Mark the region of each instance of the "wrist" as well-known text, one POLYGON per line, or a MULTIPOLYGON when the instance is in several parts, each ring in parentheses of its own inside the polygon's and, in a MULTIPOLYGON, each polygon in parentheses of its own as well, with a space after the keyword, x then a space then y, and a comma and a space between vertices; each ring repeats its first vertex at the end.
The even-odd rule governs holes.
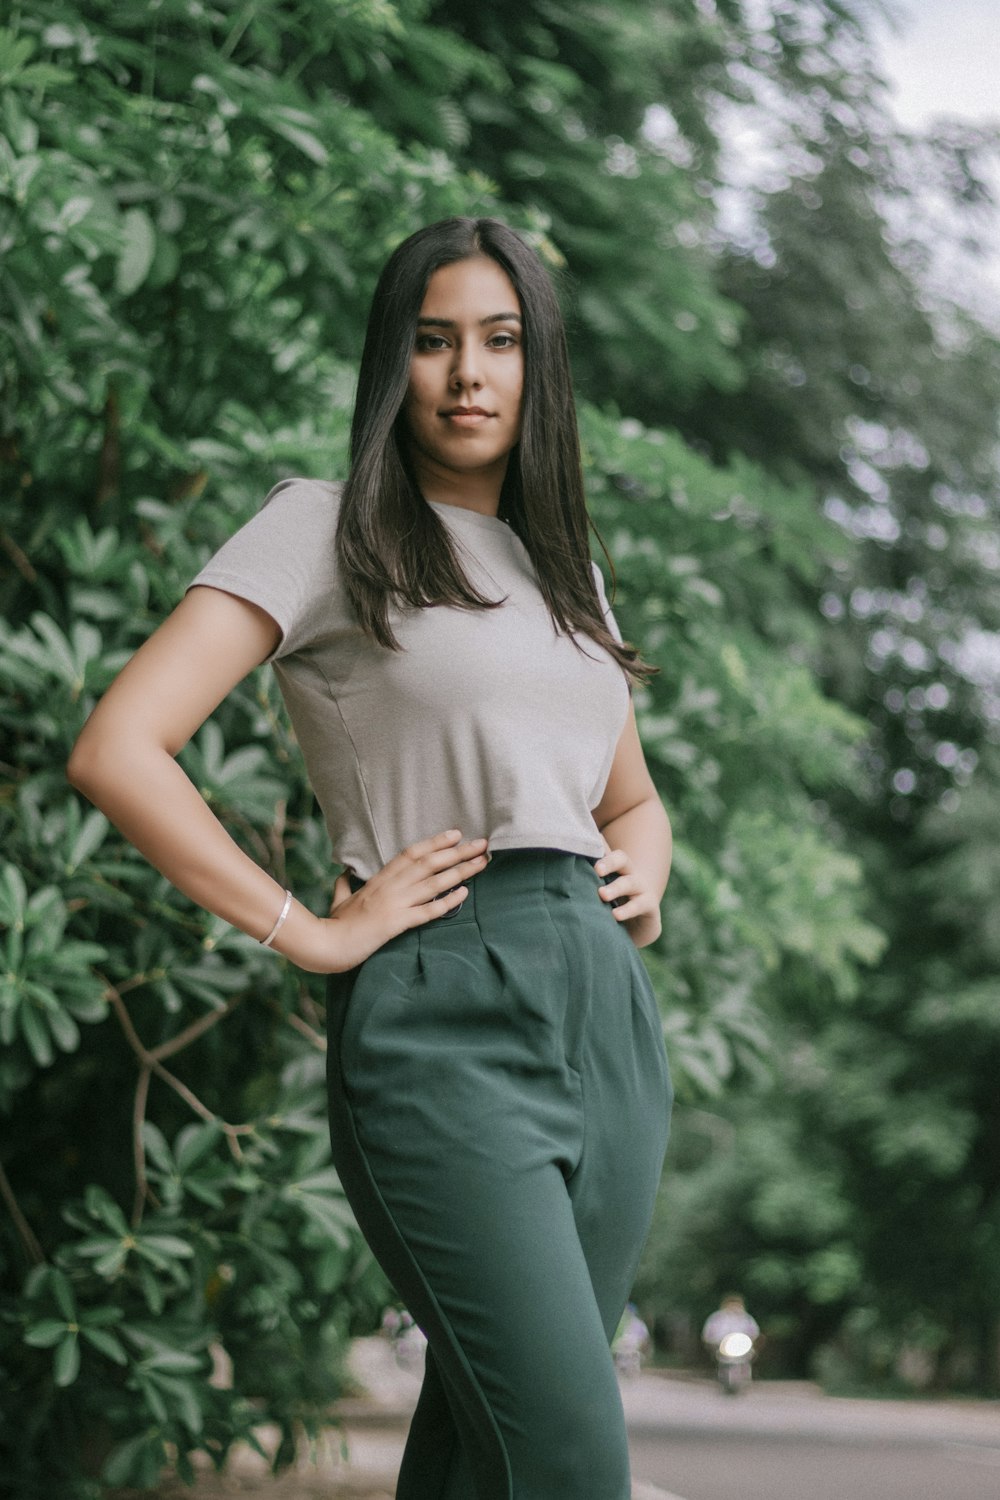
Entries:
POLYGON ((283 902, 279 914, 267 935, 260 939, 261 947, 272 947, 276 937, 286 920, 291 909, 293 898, 290 890, 285 888, 283 902))
POLYGON ((659 938, 662 932, 662 920, 660 911, 658 907, 655 910, 642 914, 624 923, 636 947, 640 948, 651 944, 659 938))
POLYGON ((336 935, 329 920, 318 917, 297 901, 293 900, 287 917, 270 946, 275 951, 306 972, 319 973, 333 972, 339 968, 336 935))

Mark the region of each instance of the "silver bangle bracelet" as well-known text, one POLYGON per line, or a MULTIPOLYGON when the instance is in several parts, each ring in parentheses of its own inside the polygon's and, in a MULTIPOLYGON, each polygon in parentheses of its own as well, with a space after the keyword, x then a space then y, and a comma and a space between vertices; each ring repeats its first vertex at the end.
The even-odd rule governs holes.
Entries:
POLYGON ((277 920, 269 933, 265 938, 260 940, 260 945, 266 947, 270 946, 289 913, 293 899, 291 891, 286 889, 284 902, 277 920))

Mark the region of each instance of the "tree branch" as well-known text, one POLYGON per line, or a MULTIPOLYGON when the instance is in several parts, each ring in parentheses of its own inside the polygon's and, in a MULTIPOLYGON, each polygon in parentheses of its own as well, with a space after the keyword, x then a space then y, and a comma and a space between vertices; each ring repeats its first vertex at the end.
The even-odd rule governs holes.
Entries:
MULTIPOLYGON (((231 1153, 237 1161, 243 1160, 239 1137, 253 1133, 255 1128, 253 1124, 233 1124, 225 1121, 206 1106, 189 1087, 162 1065, 161 1056, 170 1055, 200 1036, 238 1004, 243 997, 233 997, 222 1010, 200 1018, 175 1037, 152 1050, 148 1049, 139 1036, 120 992, 104 975, 100 975, 106 986, 105 992, 128 1042, 139 1061, 143 1072, 156 1075, 180 1096, 197 1115, 207 1122, 217 1124, 225 1136, 231 1153)), ((141 1153, 141 1169, 137 1155, 136 1200, 151 1195, 145 1177, 145 1158, 141 1140, 141 1126, 144 1119, 148 1078, 145 1090, 140 1094, 141 1076, 133 1115, 134 1149, 141 1153)))
POLYGON ((283 1015, 286 1022, 301 1035, 306 1038, 315 1049, 325 1054, 328 1049, 327 1039, 310 1025, 302 1018, 293 1012, 283 1015))
POLYGON ((42 1264, 46 1258, 40 1244, 19 1206, 2 1164, 0 1162, 0 1194, 7 1207, 29 1259, 33 1265, 42 1264))
POLYGON ((133 1157, 136 1183, 131 1223, 133 1228, 137 1228, 140 1224, 146 1199, 151 1195, 145 1168, 145 1154, 142 1137, 142 1128, 144 1123, 151 1073, 150 1067, 144 1066, 140 1068, 135 1092, 133 1108, 133 1157))
POLYGON ((26 580, 32 584, 37 582, 38 574, 27 555, 6 529, 0 528, 0 545, 10 558, 14 565, 26 580))
POLYGON ((159 1060, 173 1055, 195 1041, 228 1015, 243 1001, 244 997, 241 995, 230 998, 220 1010, 207 1013, 202 1017, 193 1022, 174 1037, 149 1050, 149 1056, 159 1060))

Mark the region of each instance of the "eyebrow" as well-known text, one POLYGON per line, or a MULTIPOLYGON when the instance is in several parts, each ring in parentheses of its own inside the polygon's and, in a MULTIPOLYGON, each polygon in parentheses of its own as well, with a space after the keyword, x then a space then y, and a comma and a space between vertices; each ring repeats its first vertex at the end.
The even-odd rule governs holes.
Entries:
MULTIPOLYGON (((514 312, 501 312, 484 317, 480 321, 480 326, 486 326, 493 323, 509 321, 522 322, 520 315, 514 312)), ((456 326, 455 321, 451 319, 419 316, 417 321, 418 326, 452 328, 456 326)))

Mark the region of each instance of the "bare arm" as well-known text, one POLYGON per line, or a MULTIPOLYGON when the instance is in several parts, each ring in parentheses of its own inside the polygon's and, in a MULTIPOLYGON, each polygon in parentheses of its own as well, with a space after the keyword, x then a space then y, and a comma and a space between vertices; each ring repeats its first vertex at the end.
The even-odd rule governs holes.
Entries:
MULTIPOLYGON (((67 776, 180 891, 209 911, 261 940, 269 933, 284 903, 283 889, 234 842, 174 758, 233 687, 271 652, 281 636, 277 623, 261 608, 214 588, 200 586, 191 590, 126 665, 86 722, 68 762, 67 776)), ((422 904, 480 867, 454 830, 402 851, 361 893, 338 906, 338 917, 318 917, 295 900, 272 946, 307 971, 329 972, 352 967, 397 932, 446 912, 461 896, 444 897, 433 911, 422 904)))
POLYGON ((635 718, 634 707, 630 704, 628 717, 617 746, 608 781, 594 816, 609 851, 596 867, 599 873, 618 871, 618 879, 602 887, 599 894, 606 902, 627 896, 626 904, 613 908, 615 917, 624 923, 638 948, 655 941, 662 929, 660 906, 669 877, 672 853, 671 826, 645 762, 635 718))

